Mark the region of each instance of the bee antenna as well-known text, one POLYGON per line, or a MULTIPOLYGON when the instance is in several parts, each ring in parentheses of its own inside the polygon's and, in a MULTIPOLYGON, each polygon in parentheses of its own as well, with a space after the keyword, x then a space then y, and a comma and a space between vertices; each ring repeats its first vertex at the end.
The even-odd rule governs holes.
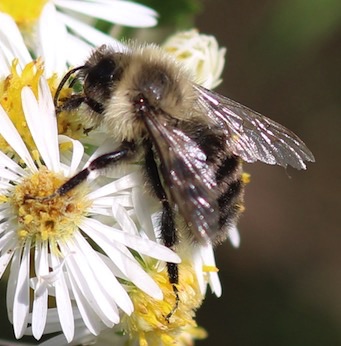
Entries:
POLYGON ((66 73, 58 86, 58 87, 55 94, 54 99, 54 106, 57 107, 57 103, 59 98, 60 93, 62 89, 71 75, 75 72, 79 70, 83 69, 87 66, 83 65, 72 69, 66 73))

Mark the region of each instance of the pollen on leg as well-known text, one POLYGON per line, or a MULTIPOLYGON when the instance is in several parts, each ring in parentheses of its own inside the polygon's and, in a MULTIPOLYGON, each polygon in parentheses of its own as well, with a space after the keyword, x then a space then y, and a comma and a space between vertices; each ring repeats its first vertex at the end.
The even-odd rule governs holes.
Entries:
POLYGON ((17 235, 20 240, 25 241, 28 237, 34 241, 40 240, 43 241, 49 240, 53 244, 58 240, 70 238, 78 227, 81 220, 86 214, 91 202, 85 198, 86 191, 81 187, 73 190, 64 196, 54 195, 55 191, 65 182, 66 178, 48 170, 43 166, 39 171, 20 182, 14 189, 10 201, 15 209, 17 216, 18 228, 17 235))

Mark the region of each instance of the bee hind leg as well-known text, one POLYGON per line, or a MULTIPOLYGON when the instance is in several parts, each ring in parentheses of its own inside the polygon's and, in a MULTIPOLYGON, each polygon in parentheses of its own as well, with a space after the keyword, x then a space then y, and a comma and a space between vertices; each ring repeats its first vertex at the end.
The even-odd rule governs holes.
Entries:
MULTIPOLYGON (((168 200, 162 202, 163 206, 163 209, 161 221, 161 233, 165 246, 172 248, 177 242, 176 228, 175 227, 173 212, 169 204, 168 200)), ((166 315, 165 319, 169 322, 170 319, 177 309, 180 301, 177 285, 179 281, 179 277, 178 266, 176 263, 171 263, 167 262, 167 268, 169 281, 172 286, 175 297, 175 304, 170 312, 166 315)))
MULTIPOLYGON (((145 158, 147 174, 151 183, 153 189, 156 196, 160 201, 162 205, 161 228, 161 235, 164 245, 169 248, 173 249, 178 240, 172 207, 169 202, 165 191, 162 185, 157 165, 154 158, 154 154, 150 142, 146 142, 146 153, 145 158)), ((175 263, 171 263, 167 262, 167 268, 169 281, 173 289, 175 297, 175 303, 172 309, 165 317, 168 322, 177 309, 180 301, 177 285, 179 281, 178 265, 175 263)))

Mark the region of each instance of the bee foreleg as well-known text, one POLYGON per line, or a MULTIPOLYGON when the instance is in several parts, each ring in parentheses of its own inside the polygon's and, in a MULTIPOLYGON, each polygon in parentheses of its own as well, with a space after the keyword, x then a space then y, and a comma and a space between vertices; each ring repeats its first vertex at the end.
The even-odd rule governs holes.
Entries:
POLYGON ((70 111, 77 109, 84 101, 85 103, 86 98, 85 96, 77 95, 73 95, 68 98, 60 105, 56 106, 56 113, 57 115, 62 112, 65 111, 67 112, 70 111))
POLYGON ((58 106, 56 106, 56 113, 58 114, 63 111, 71 111, 76 109, 83 103, 87 105, 93 111, 99 114, 103 113, 104 109, 103 104, 99 103, 93 99, 85 96, 83 95, 72 95, 72 96, 65 100, 62 105, 58 106))

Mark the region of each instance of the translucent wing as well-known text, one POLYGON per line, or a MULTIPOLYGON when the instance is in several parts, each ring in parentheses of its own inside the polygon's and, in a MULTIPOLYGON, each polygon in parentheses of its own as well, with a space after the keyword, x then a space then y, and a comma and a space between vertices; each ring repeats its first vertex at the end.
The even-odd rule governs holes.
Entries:
POLYGON ((277 164, 286 167, 288 164, 297 169, 306 169, 305 161, 310 161, 314 162, 314 156, 301 139, 288 129, 272 120, 228 98, 197 85, 193 86, 198 92, 198 101, 211 119, 224 129, 231 152, 240 157, 247 162, 254 162, 258 160, 270 164, 277 164))
POLYGON ((150 111, 144 119, 147 128, 159 155, 161 162, 162 175, 169 188, 170 193, 181 214, 192 229, 194 234, 199 242, 208 243, 217 229, 219 217, 215 176, 214 171, 206 164, 206 156, 195 141, 194 141, 178 128, 172 126, 169 121, 160 121, 160 114, 155 114, 150 111))

